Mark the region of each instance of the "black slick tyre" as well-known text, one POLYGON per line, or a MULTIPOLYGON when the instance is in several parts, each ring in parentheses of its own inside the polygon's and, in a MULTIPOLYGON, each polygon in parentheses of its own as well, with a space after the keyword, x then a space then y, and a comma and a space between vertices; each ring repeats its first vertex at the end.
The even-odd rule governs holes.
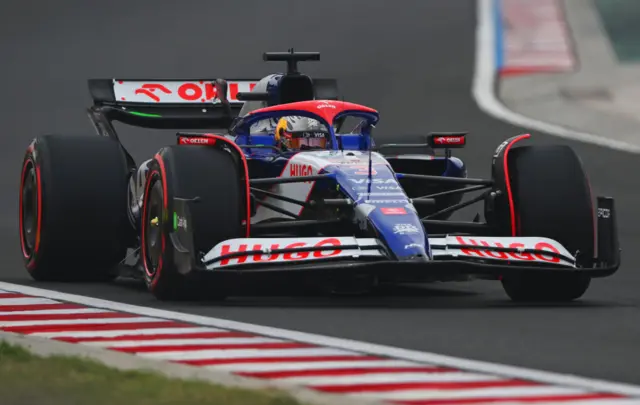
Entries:
POLYGON ((171 146, 162 149, 151 163, 145 186, 141 224, 141 257, 143 261, 144 277, 148 288, 155 297, 161 300, 222 299, 226 297, 224 285, 201 284, 192 274, 180 274, 174 263, 174 254, 169 234, 172 230, 172 217, 174 210, 174 198, 199 198, 199 202, 189 205, 195 252, 206 252, 222 241, 243 236, 244 228, 242 221, 247 218, 247 213, 243 186, 244 180, 234 156, 224 150, 199 146, 171 146))
POLYGON ((126 159, 119 143, 106 137, 46 135, 36 139, 28 148, 24 158, 21 172, 19 206, 19 229, 22 254, 26 268, 33 279, 40 281, 78 281, 107 280, 117 277, 117 265, 125 257, 127 246, 135 239, 135 232, 127 216, 128 196, 128 172, 126 159))
MULTIPOLYGON (((509 157, 509 172, 515 208, 517 236, 547 237, 556 240, 577 258, 578 266, 589 266, 594 256, 595 246, 595 222, 590 186, 579 157, 570 147, 562 145, 537 145, 512 148, 509 157)), ((590 278, 582 275, 560 273, 552 276, 506 276, 501 280, 505 291, 513 301, 538 301, 557 302, 570 301, 580 298, 587 290, 590 284, 590 278)))

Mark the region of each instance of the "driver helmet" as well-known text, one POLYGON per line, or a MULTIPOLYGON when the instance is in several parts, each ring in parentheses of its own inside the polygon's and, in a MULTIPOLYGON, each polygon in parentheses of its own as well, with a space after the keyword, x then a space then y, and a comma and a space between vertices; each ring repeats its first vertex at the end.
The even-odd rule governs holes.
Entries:
POLYGON ((279 119, 275 132, 275 138, 277 143, 288 149, 325 149, 329 143, 330 134, 325 125, 314 119, 303 117, 287 117, 279 119))

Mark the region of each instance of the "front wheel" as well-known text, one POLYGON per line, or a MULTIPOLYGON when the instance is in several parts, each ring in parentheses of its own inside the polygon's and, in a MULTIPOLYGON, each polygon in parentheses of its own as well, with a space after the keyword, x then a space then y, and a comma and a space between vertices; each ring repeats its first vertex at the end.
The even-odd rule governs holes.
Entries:
POLYGON ((160 300, 178 300, 200 298, 220 299, 225 297, 225 288, 221 285, 201 285, 192 275, 180 273, 174 262, 174 254, 170 236, 173 231, 174 198, 198 198, 198 202, 190 205, 191 223, 187 224, 193 233, 195 254, 207 252, 217 244, 225 240, 242 237, 244 229, 242 221, 248 219, 243 186, 244 179, 235 160, 231 154, 223 150, 199 146, 169 146, 161 150, 150 164, 149 174, 145 186, 141 222, 141 258, 144 270, 144 277, 149 290, 160 300))
MULTIPOLYGON (((579 158, 570 147, 562 145, 536 145, 519 147, 512 149, 509 156, 509 174, 515 210, 517 236, 546 237, 556 240, 577 258, 578 266, 590 266, 595 252, 595 219, 589 183, 579 158)), ((587 291, 591 280, 588 276, 572 274, 559 274, 552 276, 506 276, 501 280, 505 291, 513 301, 571 301, 579 298, 587 291)))

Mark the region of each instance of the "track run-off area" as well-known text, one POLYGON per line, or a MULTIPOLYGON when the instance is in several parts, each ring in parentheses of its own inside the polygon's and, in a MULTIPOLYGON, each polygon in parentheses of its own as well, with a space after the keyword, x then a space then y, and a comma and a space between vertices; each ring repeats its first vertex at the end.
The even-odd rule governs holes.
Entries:
MULTIPOLYGON (((80 304, 66 309, 70 314, 97 313, 85 310, 97 307, 147 318, 182 319, 179 328, 195 328, 191 333, 248 333, 252 336, 229 335, 223 338, 278 339, 306 346, 289 350, 334 350, 376 357, 375 361, 414 361, 422 367, 448 367, 465 376, 470 373, 539 382, 542 386, 483 387, 475 388, 503 398, 531 397, 531 392, 546 395, 573 395, 571 390, 609 393, 590 403, 620 403, 616 394, 640 395, 640 389, 601 381, 640 385, 640 309, 638 265, 634 247, 640 243, 637 182, 632 175, 640 165, 634 154, 534 130, 536 126, 519 127, 495 117, 500 105, 487 106, 493 84, 486 75, 493 55, 479 38, 491 31, 491 22, 477 17, 492 13, 477 7, 490 2, 470 0, 389 2, 384 0, 303 2, 288 0, 233 2, 192 1, 185 3, 158 0, 151 5, 121 1, 91 4, 77 0, 66 0, 56 3, 30 1, 0 7, 0 71, 3 82, 0 122, 2 126, 0 217, 0 251, 4 260, 0 271, 0 328, 27 326, 42 334, 43 318, 6 318, 10 312, 57 310, 27 306, 80 304), (466 162, 471 177, 489 177, 492 153, 505 138, 522 133, 532 133, 531 143, 563 143, 572 146, 581 156, 595 194, 615 197, 624 264, 612 278, 595 280, 583 299, 567 305, 518 305, 509 301, 498 282, 479 282, 398 287, 374 297, 348 298, 268 293, 230 299, 223 303, 165 303, 156 301, 140 284, 124 281, 108 284, 72 284, 33 283, 21 262, 18 234, 18 182, 24 150, 34 136, 47 133, 93 134, 84 110, 90 103, 86 79, 102 77, 231 77, 259 78, 282 67, 261 62, 262 52, 289 49, 322 52, 321 62, 301 64, 302 70, 312 76, 336 77, 345 99, 378 109, 382 118, 376 130, 376 142, 418 142, 418 135, 434 131, 469 131, 467 148, 455 153, 466 162)), ((174 133, 118 127, 125 145, 139 162, 176 138, 174 133)), ((460 399, 472 399, 474 395, 424 397, 425 384, 420 386, 420 395, 400 399, 460 399)), ((423 369, 418 376, 406 377, 413 385, 430 382, 423 369)), ((62 325, 79 316, 62 318, 52 324, 62 325)), ((84 336, 109 337, 94 330, 84 336)), ((216 339, 198 335, 190 339, 216 339)), ((363 383, 352 375, 350 383, 363 383)), ((463 213, 470 219, 476 211, 463 213)), ((400 367, 381 363, 377 367, 400 367)), ((305 384, 317 381, 308 376, 305 384)), ((97 316, 103 322, 110 316, 97 316)))

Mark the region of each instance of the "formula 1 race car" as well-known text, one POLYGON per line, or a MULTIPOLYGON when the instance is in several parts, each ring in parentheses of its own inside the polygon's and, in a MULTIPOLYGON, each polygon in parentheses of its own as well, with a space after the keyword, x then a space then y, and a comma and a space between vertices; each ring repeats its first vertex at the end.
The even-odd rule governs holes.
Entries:
POLYGON ((89 80, 94 105, 87 111, 100 136, 40 136, 29 145, 22 168, 20 202, 20 240, 26 268, 35 280, 110 280, 120 275, 139 276, 158 299, 219 298, 239 293, 247 283, 269 286, 281 282, 323 286, 334 292, 366 292, 379 284, 483 279, 500 280, 508 296, 515 301, 566 301, 582 297, 593 278, 612 275, 620 266, 620 256, 613 198, 599 196, 594 210, 590 187, 578 156, 566 145, 520 145, 529 135, 518 135, 504 141, 494 152, 491 179, 468 178, 464 163, 450 152, 467 144, 466 133, 431 133, 423 144, 375 145, 372 132, 380 117, 374 108, 339 100, 335 79, 312 79, 296 70, 300 60, 319 60, 319 54, 289 52, 264 54, 265 60, 288 61, 288 71, 258 80, 89 80), (205 132, 177 132, 177 144, 161 148, 153 157, 138 166, 120 142, 111 121, 149 128, 205 132), (450 218, 456 210, 483 201, 483 220, 455 221, 450 218), (423 154, 386 154, 398 147, 425 149, 423 154), (137 255, 136 263, 124 267, 129 251, 137 255), (463 202, 465 193, 478 194, 463 202), (301 129, 295 126, 303 121, 310 125, 301 129), (343 130, 351 120, 354 124, 351 130, 343 130))

